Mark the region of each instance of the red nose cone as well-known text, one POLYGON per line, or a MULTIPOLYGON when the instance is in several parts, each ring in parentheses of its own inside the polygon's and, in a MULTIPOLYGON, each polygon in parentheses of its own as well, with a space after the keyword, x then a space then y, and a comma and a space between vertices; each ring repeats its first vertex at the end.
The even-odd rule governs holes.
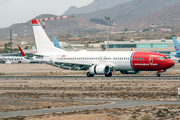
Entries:
POLYGON ((167 63, 169 69, 171 67, 174 66, 175 63, 171 60, 168 60, 167 63))

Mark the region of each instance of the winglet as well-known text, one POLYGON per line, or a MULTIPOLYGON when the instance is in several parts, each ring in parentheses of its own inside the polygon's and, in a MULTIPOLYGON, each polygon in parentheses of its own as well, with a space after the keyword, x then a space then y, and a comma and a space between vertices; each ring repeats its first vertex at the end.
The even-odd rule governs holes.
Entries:
POLYGON ((26 57, 26 55, 23 51, 19 45, 18 47, 23 57, 26 57))
POLYGON ((173 41, 176 53, 179 54, 180 54, 180 46, 175 36, 172 36, 173 41))

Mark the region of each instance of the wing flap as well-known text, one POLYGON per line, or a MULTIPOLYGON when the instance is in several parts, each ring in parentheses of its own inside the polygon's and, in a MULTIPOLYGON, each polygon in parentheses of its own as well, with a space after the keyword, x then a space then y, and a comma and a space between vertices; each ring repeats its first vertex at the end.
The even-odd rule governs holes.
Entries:
POLYGON ((91 66, 93 65, 91 63, 87 63, 73 62, 58 61, 49 62, 45 61, 43 61, 44 63, 57 67, 70 70, 86 70, 91 66))

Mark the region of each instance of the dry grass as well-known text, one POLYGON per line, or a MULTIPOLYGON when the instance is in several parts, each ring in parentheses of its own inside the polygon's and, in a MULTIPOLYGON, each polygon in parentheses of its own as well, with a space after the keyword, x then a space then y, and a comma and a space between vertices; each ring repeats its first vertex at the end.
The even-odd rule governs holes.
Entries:
MULTIPOLYGON (((54 99, 52 98, 69 99, 87 99, 91 98, 100 99, 114 99, 145 100, 179 100, 179 97, 177 93, 177 89, 179 88, 180 84, 179 80, 167 79, 166 80, 160 79, 132 79, 113 79, 94 78, 90 79, 30 79, 24 80, 12 79, 6 80, 0 79, 0 98, 46 98, 54 99)), ((85 120, 94 119, 108 119, 127 120, 140 119, 144 115, 149 115, 153 119, 155 118, 160 119, 164 118, 173 120, 179 116, 179 106, 162 106, 159 109, 158 106, 142 107, 127 108, 109 109, 88 111, 57 114, 35 116, 23 117, 17 117, 13 119, 33 119, 48 119, 46 120, 55 119, 68 119, 77 120, 81 119, 85 120)), ((61 75, 65 73, 68 75, 82 75, 86 72, 70 71, 66 71, 50 66, 39 64, 41 65, 0 65, 0 72, 4 73, 7 75, 56 75, 61 75)), ((170 69, 165 73, 161 75, 170 75, 175 76, 180 75, 180 67, 178 63, 177 65, 170 69)), ((155 75, 155 72, 143 72, 137 75, 147 76, 155 75)), ((50 108, 64 106, 66 105, 60 105, 60 103, 54 104, 49 103, 50 108)), ((9 107, 5 106, 5 111, 10 111, 8 110, 14 108, 9 106, 9 107)), ((49 107, 42 104, 38 108, 46 108, 49 107)), ((19 108, 14 103, 10 104, 15 108, 19 108)), ((115 75, 119 75, 119 71, 113 74, 115 75)), ((28 108, 21 105, 21 109, 28 108)), ((0 102, 3 103, 3 101, 0 102)))
POLYGON ((70 107, 79 106, 83 106, 96 105, 107 104, 107 102, 85 102, 87 101, 81 102, 71 101, 67 102, 63 101, 36 101, 20 100, 0 100, 0 112, 3 112, 18 111, 31 110, 40 109, 57 108, 70 107))
MULTIPOLYGON (((60 113, 56 113, 44 115, 31 116, 25 117, 20 117, 8 118, 8 120, 20 120, 18 119, 25 120, 39 120, 43 119, 48 120, 55 120, 53 119, 60 120, 149 120, 153 119, 158 120, 165 120, 163 119, 170 120, 176 120, 180 119, 180 105, 162 105, 158 106, 145 106, 137 107, 119 108, 95 110, 87 110, 78 112, 60 113)), ((1 120, 5 120, 7 119, 3 119, 1 120)))

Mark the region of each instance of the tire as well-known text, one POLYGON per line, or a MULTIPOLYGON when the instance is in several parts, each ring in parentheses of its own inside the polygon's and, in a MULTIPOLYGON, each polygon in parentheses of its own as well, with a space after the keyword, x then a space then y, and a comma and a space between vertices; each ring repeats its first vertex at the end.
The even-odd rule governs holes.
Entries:
POLYGON ((110 72, 109 74, 105 74, 105 77, 112 77, 112 73, 110 72))
POLYGON ((87 75, 86 73, 87 77, 94 77, 94 75, 93 75, 88 72, 87 71, 87 75))
POLYGON ((162 75, 158 73, 157 72, 156 77, 160 77, 162 75))

